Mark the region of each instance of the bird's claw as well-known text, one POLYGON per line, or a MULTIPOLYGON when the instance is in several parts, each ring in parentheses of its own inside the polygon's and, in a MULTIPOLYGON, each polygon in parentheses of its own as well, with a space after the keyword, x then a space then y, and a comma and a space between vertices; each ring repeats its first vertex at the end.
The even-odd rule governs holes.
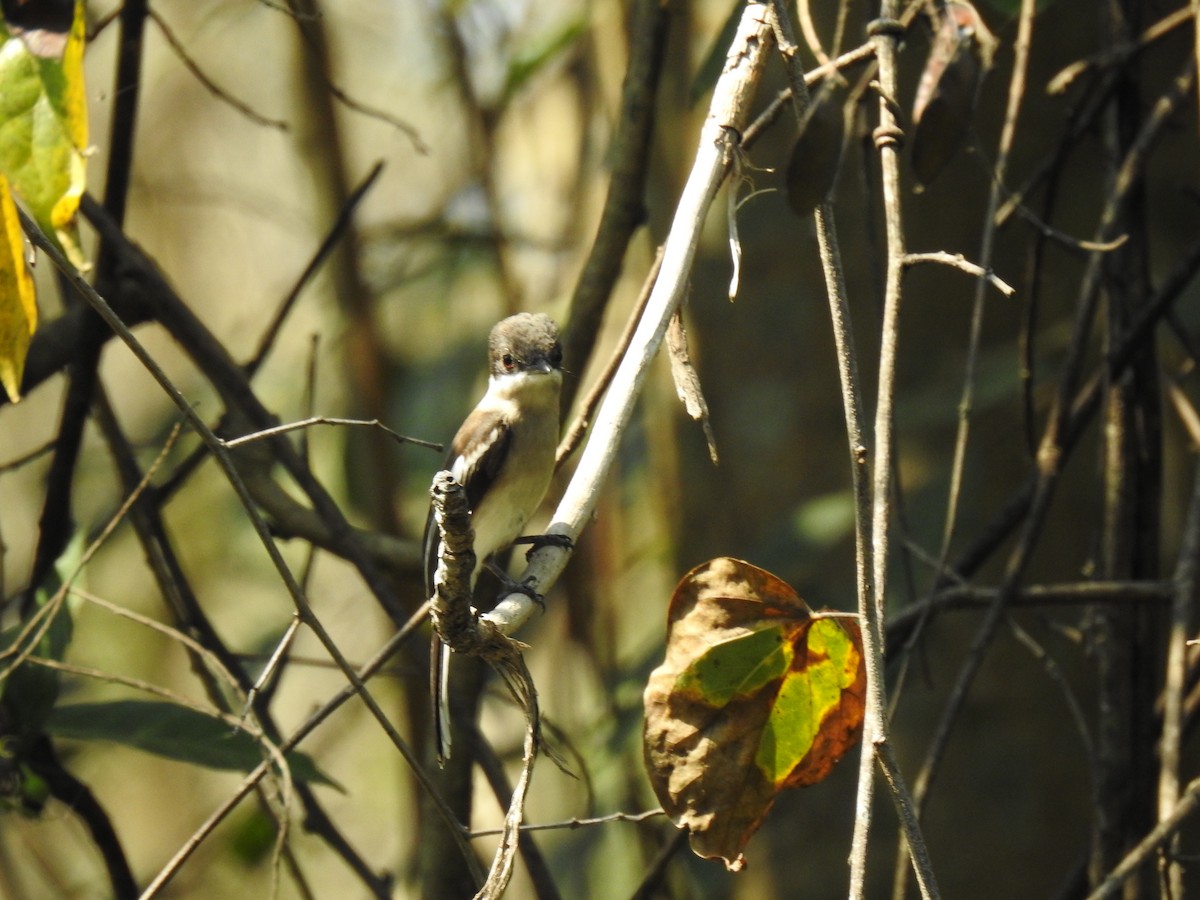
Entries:
POLYGON ((520 593, 530 598, 539 608, 543 613, 545 610, 545 600, 543 595, 534 589, 534 588, 528 581, 517 581, 513 580, 506 586, 512 593, 520 593))
POLYGON ((561 534, 526 535, 513 543, 526 543, 531 545, 525 554, 528 561, 534 553, 542 547, 551 546, 571 551, 574 547, 574 541, 569 535, 561 534))

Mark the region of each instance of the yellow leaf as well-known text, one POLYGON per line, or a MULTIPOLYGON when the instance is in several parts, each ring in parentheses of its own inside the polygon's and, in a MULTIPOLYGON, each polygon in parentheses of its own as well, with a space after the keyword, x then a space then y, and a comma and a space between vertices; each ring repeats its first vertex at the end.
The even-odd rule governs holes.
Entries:
POLYGON ((0 382, 13 403, 19 401, 21 383, 27 350, 38 320, 33 281, 24 261, 24 240, 16 208, 6 179, 0 175, 0 225, 3 229, 0 244, 0 382))
POLYGON ((67 158, 68 181, 65 193, 52 205, 51 220, 55 234, 77 268, 84 269, 89 268, 80 244, 75 218, 86 183, 85 151, 88 139, 88 128, 83 66, 83 58, 86 36, 85 9, 83 0, 77 0, 70 33, 62 60, 62 71, 66 86, 62 97, 63 128, 73 150, 67 158))

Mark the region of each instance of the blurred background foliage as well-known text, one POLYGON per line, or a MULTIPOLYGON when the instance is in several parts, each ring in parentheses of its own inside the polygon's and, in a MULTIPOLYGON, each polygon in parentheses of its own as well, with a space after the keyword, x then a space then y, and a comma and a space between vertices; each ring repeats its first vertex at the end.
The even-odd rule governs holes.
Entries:
MULTIPOLYGON (((522 308, 549 312, 570 330, 569 299, 598 224, 626 63, 628 3, 504 0, 214 2, 152 4, 124 229, 234 358, 245 362, 355 186, 384 164, 330 258, 304 290, 253 385, 264 405, 284 421, 312 414, 377 418, 406 435, 445 441, 483 388, 485 335, 493 321, 522 308)), ((678 575, 714 555, 738 556, 779 574, 814 607, 855 608, 853 506, 834 350, 812 222, 792 215, 780 190, 795 126, 785 115, 750 151, 738 217, 743 253, 740 296, 731 304, 725 215, 710 215, 695 268, 686 320, 722 460, 711 464, 700 428, 681 413, 664 359, 649 382, 593 521, 542 615, 523 632, 543 711, 577 779, 539 766, 526 819, 535 823, 654 807, 641 764, 641 687, 662 653, 665 609, 678 575)), ((1091 613, 1079 603, 1013 613, 1042 646, 1053 668, 1004 629, 984 659, 924 812, 930 850, 945 896, 1053 897, 1089 855, 1096 788, 1063 685, 1093 726, 1099 713, 1091 613)), ((1020 392, 1018 343, 1036 280, 1034 435, 1040 430, 1065 353, 1085 259, 1051 240, 1034 269, 1035 228, 1016 216, 999 229, 992 268, 1018 292, 986 295, 976 401, 952 561, 1012 499, 1033 468, 1020 392)), ((928 596, 942 532, 975 283, 960 271, 927 264, 907 274, 900 336, 896 536, 890 613, 928 596)), ((209 460, 193 472, 163 510, 190 585, 225 642, 255 673, 292 619, 293 607, 221 472, 209 460)), ((423 816, 408 768, 360 704, 350 702, 301 746, 340 788, 317 787, 323 808, 373 872, 395 874, 395 896, 421 895, 418 850, 441 826, 423 816)), ((668 226, 706 108, 691 98, 732 0, 668 3, 669 29, 650 154, 644 227, 634 236, 590 360, 565 360, 584 393, 615 343, 668 226)), ((783 797, 751 847, 742 875, 678 852, 662 889, 677 898, 843 896, 856 779, 849 760, 826 783, 783 797)), ((58 740, 57 753, 109 813, 136 880, 145 884, 242 778, 165 759, 109 742, 58 740)), ((965 147, 926 189, 905 172, 904 225, 908 248, 977 255, 1011 70, 1017 3, 979 7, 1000 45, 965 147)), ((319 428, 304 434, 311 467, 355 526, 418 540, 439 455, 365 429, 319 428)), ((1053 96, 1044 88, 1063 67, 1107 49, 1106 17, 1137 7, 1134 35, 1181 3, 1059 2, 1040 5, 1007 185, 1018 187, 1058 148, 1081 86, 1053 96)), ((834 196, 864 389, 873 398, 884 266, 873 101, 850 112, 847 148, 834 196)), ((101 858, 78 818, 60 801, 35 814, 0 814, 0 895, 95 898, 111 893, 101 858)), ((1200 236, 1195 87, 1156 140, 1141 190, 1150 285, 1160 284, 1200 236)), ((630 896, 673 829, 654 819, 537 834, 562 897, 630 896)), ((1099 427, 1094 420, 1069 459, 1026 580, 1071 583, 1096 573, 1104 505, 1099 427)), ((950 612, 930 620, 893 713, 894 739, 907 772, 916 772, 979 622, 978 612, 950 612)), ((177 642, 81 600, 67 661, 204 697, 177 642)), ((256 802, 243 802, 173 879, 170 896, 269 896, 273 877, 271 820, 256 802)), ((351 564, 298 540, 279 541, 285 559, 306 577, 314 609, 350 661, 366 660, 395 628, 351 564)), ((1044 215, 1062 233, 1091 238, 1107 195, 1114 152, 1103 117, 1068 149, 1044 215)), ((158 455, 179 413, 127 350, 110 340, 99 371, 115 414, 145 467, 158 455)), ((27 589, 51 460, 48 455, 0 473, 3 596, 27 589)), ((131 529, 122 525, 88 564, 80 588, 152 619, 172 619, 131 529)), ((1163 403, 1157 558, 1164 578, 1174 569, 1191 481, 1194 433, 1163 403)), ((88 164, 95 195, 108 162, 118 30, 115 4, 93 0, 86 69, 94 154, 88 164)), ((270 705, 285 735, 345 682, 303 628, 270 705)), ((71 512, 81 535, 96 535, 124 496, 107 443, 89 423, 72 485, 71 512)), ((281 874, 281 896, 369 896, 369 890, 294 811, 289 839, 303 880, 281 874)), ((54 441, 67 380, 59 373, 0 412, 4 462, 54 441)), ((425 652, 418 639, 370 686, 401 732, 419 746, 426 739, 425 652)), ((1194 53, 1193 27, 1186 21, 1127 63, 1133 91, 1148 109, 1194 53)), ((1158 353, 1164 384, 1195 397, 1190 350, 1200 307, 1194 284, 1181 295, 1158 353)), ((224 407, 208 379, 157 324, 137 334, 204 416, 215 422, 224 407)), ((492 690, 480 724, 503 759, 520 757, 520 716, 492 690)), ((884 896, 892 884, 894 818, 883 797, 872 844, 870 896, 884 896)), ((931 38, 920 19, 903 44, 900 107, 909 110, 931 38)), ((64 677, 62 703, 129 697, 131 690, 96 677, 64 677)), ((49 264, 36 269, 44 322, 65 313, 49 264)), ((843 51, 859 45, 876 8, 848 2, 843 51)), ((422 602, 415 566, 387 573, 406 610, 422 602)), ((503 813, 480 780, 472 825, 495 828, 503 813)), ((1000 542, 971 581, 994 585, 1010 546, 1000 542)), ((839 4, 811 4, 818 35, 834 34, 839 4)), ((165 479, 198 444, 186 432, 164 462, 165 479)), ((769 68, 760 106, 786 83, 777 60, 769 68)), ((520 865, 509 896, 531 895, 520 865)), ((1144 666, 1162 669, 1160 637, 1144 666)))

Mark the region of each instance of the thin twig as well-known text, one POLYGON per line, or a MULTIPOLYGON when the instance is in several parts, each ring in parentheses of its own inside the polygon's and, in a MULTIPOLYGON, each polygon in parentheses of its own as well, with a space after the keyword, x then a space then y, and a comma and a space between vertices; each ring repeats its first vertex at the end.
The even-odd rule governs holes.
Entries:
POLYGON ((280 668, 299 630, 301 623, 300 618, 294 614, 289 624, 252 687, 247 693, 243 706, 243 719, 251 713, 258 697, 272 680, 280 668))
MULTIPOLYGON (((1000 201, 1025 89, 1035 7, 1034 0, 1022 0, 1007 102, 992 178, 980 249, 981 272, 974 295, 961 394, 958 406, 958 417, 939 555, 939 573, 945 569, 956 530, 971 422, 975 402, 976 374, 982 336, 985 293, 984 274, 990 275, 996 234, 995 213, 1000 201)), ((902 900, 907 883, 907 877, 897 862, 893 883, 893 897, 902 900)), ((924 800, 923 781, 919 778, 915 790, 918 816, 924 800)), ((910 641, 916 641, 921 631, 923 622, 918 622, 910 641)), ((908 658, 898 680, 902 685, 908 658)))
MULTIPOLYGON (((382 576, 375 559, 390 560, 399 571, 419 571, 420 553, 416 543, 352 529, 338 505, 285 438, 279 437, 269 440, 269 453, 250 447, 237 452, 249 455, 243 460, 254 498, 275 516, 282 514, 287 527, 349 561, 391 619, 398 624, 407 620, 408 611, 401 604, 392 585, 382 576), (270 477, 270 468, 278 463, 296 482, 312 504, 311 510, 301 506, 270 477)), ((99 233, 118 250, 125 270, 154 306, 155 316, 209 380, 232 416, 243 417, 258 428, 274 427, 277 421, 255 394, 242 368, 230 357, 227 350, 174 291, 147 255, 128 239, 108 215, 85 197, 82 208, 99 233)))
POLYGON ((147 5, 148 16, 154 21, 165 39, 187 70, 215 97, 233 108, 256 124, 287 132, 290 128, 285 121, 268 117, 260 113, 219 86, 205 73, 191 56, 171 28, 154 8, 147 5))
POLYGON ((325 236, 288 293, 281 302, 268 326, 260 338, 257 350, 246 366, 248 373, 252 376, 261 366, 273 346, 284 323, 304 289, 345 234, 359 205, 376 182, 383 169, 383 161, 375 164, 365 178, 346 198, 325 236))
MULTIPOLYGON (((1023 203, 1018 202, 1013 208, 1016 213, 1039 233, 1071 251, 1083 254, 1088 254, 1097 252, 1106 253, 1112 252, 1123 246, 1128 240, 1128 235, 1122 234, 1103 242, 1074 237, 1050 225, 1023 203)), ((999 221, 1001 216, 997 214, 994 218, 999 221)))
POLYGON ((1045 649, 1032 635, 1019 625, 1013 617, 1008 617, 1008 626, 1018 642, 1028 650, 1040 662, 1047 675, 1060 690, 1082 745, 1083 755, 1087 764, 1089 787, 1094 800, 1098 795, 1099 774, 1097 770, 1096 752, 1089 730, 1089 720, 1069 680, 1055 661, 1045 649))
MULTIPOLYGON (((782 88, 773 100, 744 130, 741 146, 745 149, 752 147, 791 102, 792 87, 782 88)), ((875 49, 873 44, 867 42, 854 49, 841 55, 830 63, 806 73, 804 78, 806 87, 810 87, 846 68, 873 60, 875 49)))
MULTIPOLYGON (((873 134, 880 158, 887 260, 885 277, 875 417, 871 534, 871 581, 875 594, 864 607, 863 638, 865 653, 881 659, 888 578, 888 562, 895 445, 894 422, 895 380, 905 249, 901 200, 899 145, 903 135, 897 112, 897 47, 905 26, 898 20, 899 0, 883 0, 879 17, 867 29, 876 51, 879 88, 879 124, 873 134)), ((850 858, 850 897, 859 900, 865 895, 867 860, 875 761, 880 764, 889 783, 902 823, 914 872, 924 898, 938 897, 938 888, 909 793, 887 740, 886 709, 881 668, 869 679, 855 819, 850 858)))
MULTIPOLYGON (((141 481, 126 497, 98 534, 85 549, 70 571, 62 577, 61 584, 52 596, 22 623, 21 630, 0 653, 0 661, 12 658, 6 669, 0 669, 0 683, 4 682, 14 670, 34 652, 56 616, 68 592, 80 574, 125 518, 142 493, 148 488, 157 469, 173 446, 180 430, 178 424, 172 431, 163 448, 141 481)), ((26 214, 21 210, 20 214, 23 218, 26 214)), ((36 228, 30 219, 29 224, 36 228)))
MULTIPOLYGON (((1070 453, 1095 414, 1098 405, 1100 384, 1105 380, 1114 381, 1120 378, 1145 341, 1151 339, 1155 327, 1173 307, 1200 272, 1200 240, 1194 244, 1166 278, 1140 312, 1135 322, 1126 329, 1117 345, 1084 384, 1083 388, 1067 402, 1069 411, 1059 437, 1059 454, 1065 458, 1070 453)), ((968 577, 981 567, 1028 515, 1041 477, 1036 468, 977 538, 962 552, 949 571, 960 577, 968 577)))
POLYGON ((1191 0, 1190 7, 1190 12, 1193 25, 1193 48, 1194 60, 1198 71, 1200 71, 1200 0, 1191 0))
POLYGON ((159 698, 174 705, 220 721, 235 731, 243 731, 255 739, 268 743, 262 731, 256 725, 247 723, 239 717, 212 706, 192 700, 186 696, 150 681, 100 669, 38 656, 30 656, 26 659, 32 664, 44 668, 80 677, 122 686, 159 698))
POLYGON ((831 62, 830 58, 823 48, 812 17, 810 0, 799 0, 796 4, 799 24, 807 46, 820 64, 827 65, 831 62))
MULTIPOLYGON (((1001 200, 1001 193, 1016 132, 1022 101, 1024 97, 1035 8, 1035 0, 1023 0, 1020 13, 1007 101, 993 172, 979 255, 981 271, 974 296, 962 393, 960 398, 958 420, 943 529, 943 538, 940 556, 943 566, 948 558, 950 545, 957 526, 958 510, 975 394, 977 364, 982 334, 985 292, 983 278, 985 273, 990 276, 996 235, 995 214, 1001 200)), ((1009 295, 1014 291, 998 288, 1009 295)))
MULTIPOLYGON (((839 373, 847 431, 856 516, 856 585, 867 682, 864 733, 860 762, 855 838, 857 843, 851 854, 851 891, 852 897, 866 861, 866 843, 876 758, 884 769, 897 811, 913 848, 912 861, 920 882, 935 896, 936 883, 906 785, 888 743, 884 696, 883 635, 877 602, 878 573, 870 563, 872 502, 867 466, 867 450, 862 429, 862 403, 844 274, 832 206, 828 202, 817 205, 814 216, 838 356, 839 373)), ((803 121, 809 98, 787 9, 780 0, 772 0, 772 23, 776 40, 787 69, 797 121, 803 121)))
POLYGON ((1200 447, 1200 413, 1179 383, 1177 379, 1167 378, 1166 383, 1167 395, 1180 423, 1187 434, 1193 447, 1200 447))
POLYGON ((1010 298, 1015 292, 1015 288, 999 277, 989 268, 970 262, 961 254, 954 254, 944 251, 922 253, 909 253, 905 255, 904 264, 908 266, 923 263, 936 263, 958 269, 980 280, 990 284, 998 291, 1010 298))
MULTIPOLYGON (((269 766, 264 762, 248 773, 234 793, 209 816, 178 851, 171 864, 178 865, 188 858, 245 797, 249 795, 269 772, 269 766)), ((358 672, 360 682, 365 683, 388 661, 401 645, 411 638, 427 620, 429 604, 425 602, 404 626, 400 628, 358 672)), ((358 687, 349 683, 313 713, 285 740, 278 745, 281 752, 286 753, 291 751, 344 704, 358 693, 358 687)), ((462 831, 455 825, 451 830, 457 834, 462 831)))
POLYGON ((1194 18, 1198 11, 1198 4, 1193 0, 1191 7, 1183 7, 1167 15, 1144 30, 1136 40, 1106 50, 1085 59, 1079 60, 1065 67, 1049 80, 1045 89, 1048 94, 1061 94, 1084 74, 1094 69, 1115 68, 1123 66, 1133 56, 1177 27, 1194 18))
POLYGON ((129 609, 110 602, 100 596, 73 586, 69 593, 110 613, 133 622, 141 626, 159 633, 203 657, 207 665, 218 674, 226 686, 236 694, 241 694, 241 685, 236 677, 213 650, 180 630, 129 609))
MULTIPOLYGON (((521 825, 521 832, 569 830, 608 824, 615 822, 640 823, 654 818, 666 816, 665 811, 660 808, 636 813, 617 812, 602 816, 583 818, 573 818, 557 822, 543 823, 529 823, 521 825)), ((469 831, 468 837, 472 839, 495 836, 502 833, 502 829, 481 829, 469 831)))
MULTIPOLYGON (((428 156, 430 149, 414 126, 385 110, 365 103, 355 98, 333 81, 330 75, 322 68, 319 74, 331 96, 352 112, 383 122, 404 134, 410 142, 415 152, 423 156, 428 156)), ((303 40, 318 57, 327 56, 319 46, 325 39, 314 33, 322 24, 323 19, 318 5, 310 1, 286 0, 286 6, 290 17, 297 26, 303 40)))
MULTIPOLYGON (((196 673, 214 706, 228 712, 237 710, 236 698, 247 696, 252 689, 251 681, 237 656, 230 651, 206 614, 176 554, 173 541, 160 511, 167 498, 158 485, 142 495, 132 508, 130 518, 148 564, 163 596, 182 629, 195 638, 179 633, 196 673), (224 686, 231 683, 236 687, 231 691, 224 686)), ((301 782, 295 785, 295 792, 302 804, 306 830, 324 841, 360 879, 369 890, 378 896, 383 882, 371 869, 362 856, 339 831, 309 785, 301 782)), ((111 408, 104 390, 99 389, 95 406, 97 418, 114 459, 122 484, 131 492, 143 478, 133 452, 111 408)), ((279 741, 281 736, 264 701, 255 711, 259 725, 271 741, 279 741)), ((280 847, 290 827, 290 818, 283 818, 276 832, 276 845, 280 847)), ((264 803, 276 819, 275 806, 271 795, 260 789, 264 803)))
POLYGON ((322 416, 312 416, 304 419, 280 425, 222 441, 225 447, 231 449, 251 442, 310 427, 323 425, 376 428, 393 438, 398 443, 410 443, 440 452, 445 448, 439 443, 402 435, 381 423, 378 419, 364 420, 322 416))
POLYGON ((627 351, 637 325, 641 318, 659 273, 663 256, 661 245, 646 276, 639 296, 635 302, 621 334, 605 368, 596 379, 582 403, 573 423, 560 443, 556 452, 556 469, 560 467, 578 448, 587 432, 600 402, 608 388, 621 360, 627 351))
MULTIPOLYGON (((470 727, 471 755, 481 770, 499 804, 504 806, 515 793, 514 787, 505 769, 504 763, 478 727, 470 727)), ((525 871, 531 883, 534 896, 541 900, 561 900, 561 893, 556 884, 548 862, 531 835, 526 833, 526 826, 521 824, 516 834, 521 858, 525 865, 525 871)), ((505 829, 495 829, 493 835, 504 835, 505 829)), ((468 832, 468 840, 476 836, 468 832)))
POLYGON ((5 473, 16 470, 50 452, 55 448, 56 441, 52 439, 35 449, 7 462, 0 464, 0 473, 5 473))
MULTIPOLYGON (((1072 425, 1072 403, 1082 372, 1098 300, 1101 254, 1093 254, 1083 279, 1073 331, 1058 385, 1054 406, 1047 421, 1037 454, 1037 472, 1031 490, 1020 536, 1007 562, 1000 591, 976 633, 930 744, 913 789, 919 805, 927 794, 969 690, 1008 606, 1025 576, 1061 473, 1072 425)), ((1120 165, 1098 227, 1097 240, 1109 239, 1129 193, 1135 188, 1151 147, 1168 118, 1191 86, 1194 69, 1187 65, 1168 92, 1159 99, 1120 165)))
MULTIPOLYGON (((301 617, 360 696, 363 703, 436 802, 437 790, 425 774, 417 758, 357 675, 316 615, 270 534, 269 529, 225 447, 144 347, 115 314, 108 304, 70 263, 55 244, 47 238, 34 221, 20 211, 22 226, 31 241, 49 257, 56 266, 117 334, 180 410, 210 449, 244 509, 247 517, 301 617)), ((182 855, 178 854, 158 875, 143 894, 143 898, 154 896, 170 879, 195 848, 190 842, 182 855)), ((454 822, 453 812, 439 804, 435 806, 450 824, 454 822)))
MULTIPOLYGON (((131 510, 131 521, 153 576, 176 619, 189 636, 178 633, 196 674, 214 706, 227 712, 237 710, 236 698, 246 696, 252 685, 239 659, 228 649, 203 609, 176 554, 173 541, 161 515, 166 498, 158 486, 143 494, 131 510)), ((311 787, 302 782, 293 787, 302 804, 306 830, 323 840, 363 882, 368 889, 378 894, 380 881, 358 852, 341 834, 316 797, 311 787)), ((97 393, 95 407, 98 421, 113 456, 122 484, 131 492, 143 477, 132 450, 102 387, 97 393)), ((259 789, 269 813, 281 825, 276 830, 276 847, 282 849, 290 827, 290 817, 278 815, 278 804, 274 798, 279 792, 259 789)), ((280 740, 280 733, 264 703, 255 710, 260 729, 274 742, 280 740)), ((149 627, 167 628, 147 621, 149 627)), ((279 872, 273 864, 273 877, 279 872)))
MULTIPOLYGON (((1013 594, 1008 601, 1009 606, 1039 609, 1100 604, 1126 604, 1160 606, 1169 603, 1173 595, 1172 583, 1164 581, 1087 581, 1083 582, 1030 585, 1013 594)), ((940 589, 930 597, 912 604, 889 618, 886 629, 888 646, 895 649, 887 655, 892 656, 900 642, 909 640, 919 621, 923 618, 947 611, 985 609, 995 602, 1003 588, 975 586, 966 583, 940 589)))

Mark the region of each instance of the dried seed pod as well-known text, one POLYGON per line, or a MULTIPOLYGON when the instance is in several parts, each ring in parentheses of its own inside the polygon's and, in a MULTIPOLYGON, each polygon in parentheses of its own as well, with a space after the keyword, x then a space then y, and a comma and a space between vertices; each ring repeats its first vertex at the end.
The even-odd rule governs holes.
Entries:
POLYGON ((843 103, 836 91, 830 87, 821 90, 814 95, 799 126, 797 136, 791 151, 785 177, 786 195, 789 206, 797 215, 806 216, 827 197, 836 182, 842 155, 845 128, 843 103))
POLYGON ((913 128, 910 163, 921 184, 929 184, 949 161, 963 143, 973 114, 982 78, 990 67, 997 42, 973 6, 960 0, 947 3, 941 16, 913 105, 913 128))

